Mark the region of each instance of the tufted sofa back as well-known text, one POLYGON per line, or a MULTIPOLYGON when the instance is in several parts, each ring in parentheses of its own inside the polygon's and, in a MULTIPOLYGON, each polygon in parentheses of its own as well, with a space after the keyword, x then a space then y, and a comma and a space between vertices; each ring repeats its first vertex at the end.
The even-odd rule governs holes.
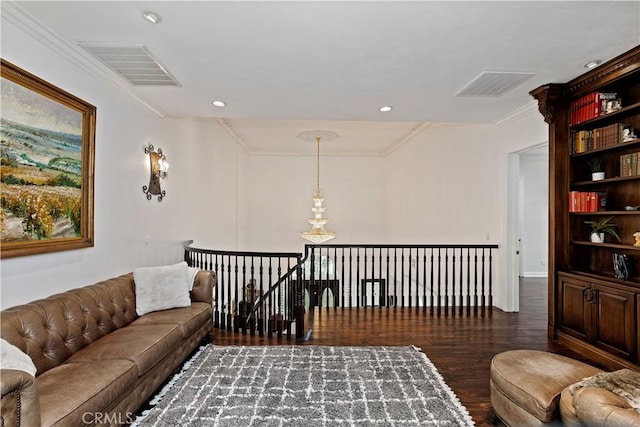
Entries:
POLYGON ((23 305, 8 308, 0 312, 0 336, 19 348, 30 356, 36 366, 38 375, 62 363, 73 354, 99 338, 117 329, 127 325, 137 318, 135 307, 135 299, 133 273, 124 275, 81 288, 71 290, 23 305))

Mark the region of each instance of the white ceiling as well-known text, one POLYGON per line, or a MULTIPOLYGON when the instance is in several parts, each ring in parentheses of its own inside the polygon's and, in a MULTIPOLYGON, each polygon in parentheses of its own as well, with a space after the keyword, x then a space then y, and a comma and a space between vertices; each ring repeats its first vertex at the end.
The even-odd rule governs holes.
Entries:
POLYGON ((583 64, 594 59, 608 60, 640 43, 640 1, 601 1, 486 2, 432 1, 257 2, 185 1, 33 1, 1 2, 4 15, 26 14, 39 27, 52 31, 66 49, 75 49, 99 75, 105 76, 163 117, 214 118, 250 152, 257 154, 315 154, 315 145, 295 139, 298 132, 316 129, 336 131, 342 137, 323 146, 323 152, 344 155, 384 155, 435 123, 495 123, 534 104, 528 92, 544 83, 565 82, 585 72, 583 64), (78 47, 79 43, 143 44, 179 82, 181 87, 134 87, 78 47), (535 73, 533 77, 498 98, 456 97, 457 92, 484 71, 535 73), (142 19, 143 10, 156 12, 163 20, 154 25, 142 19), (221 110, 210 103, 218 98, 228 104, 221 110), (377 111, 382 104, 394 106, 389 114, 377 111))

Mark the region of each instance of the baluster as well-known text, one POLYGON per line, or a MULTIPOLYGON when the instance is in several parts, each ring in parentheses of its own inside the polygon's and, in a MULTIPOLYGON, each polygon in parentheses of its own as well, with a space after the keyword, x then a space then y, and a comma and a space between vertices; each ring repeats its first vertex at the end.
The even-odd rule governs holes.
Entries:
POLYGON ((401 306, 404 307, 405 305, 405 285, 404 281, 405 273, 404 275, 405 266, 405 262, 404 249, 401 248, 401 259, 400 263, 401 271, 400 289, 401 295, 401 306))
MULTIPOLYGON (((264 336, 264 319, 265 315, 264 308, 264 304, 261 302, 258 308, 258 314, 259 316, 257 320, 257 324, 258 332, 260 337, 264 336)), ((263 257, 260 257, 259 274, 260 289, 259 294, 260 296, 264 295, 264 290, 263 286, 264 278, 263 261, 263 257)), ((252 308, 255 303, 255 297, 252 295, 252 308)))
POLYGON ((492 286, 492 257, 493 251, 490 247, 489 252, 489 300, 488 304, 490 312, 491 312, 493 307, 492 286))
POLYGON ((438 270, 437 271, 437 312, 439 316, 441 312, 441 256, 441 249, 442 248, 438 247, 437 266, 438 270))
POLYGON ((435 302, 434 297, 434 273, 435 269, 434 262, 434 248, 431 248, 430 251, 430 299, 431 315, 435 314, 434 313, 434 306, 435 302))
POLYGON ((463 281, 463 262, 464 264, 463 255, 463 248, 460 248, 460 256, 459 279, 459 313, 462 317, 464 308, 463 309, 464 304, 463 281))
POLYGON ((238 275, 239 271, 238 262, 238 257, 237 255, 233 258, 235 259, 234 266, 234 280, 235 284, 234 289, 234 299, 232 303, 234 307, 231 311, 233 316, 233 326, 234 332, 238 333, 240 329, 240 320, 238 311, 236 307, 238 300, 238 282, 239 278, 238 275))
POLYGON ((344 248, 341 248, 341 296, 340 303, 343 311, 346 305, 345 294, 345 285, 346 287, 345 278, 345 256, 344 252, 345 252, 344 248))
POLYGON ((416 309, 419 309, 420 305, 420 300, 419 289, 420 291, 419 282, 419 248, 416 248, 415 269, 415 301, 416 309))
POLYGON ((482 313, 484 316, 485 310, 485 257, 485 248, 482 248, 481 255, 481 274, 482 272, 481 279, 481 303, 482 313))
POLYGON ((427 291, 426 287, 427 283, 427 248, 423 248, 423 311, 426 312, 428 302, 427 301, 427 291))
POLYGON ((471 281, 470 277, 471 267, 471 248, 467 248, 467 299, 466 297, 467 305, 467 316, 470 316, 471 304, 471 281))
POLYGON ((387 306, 387 290, 386 281, 383 277, 382 272, 382 248, 379 248, 379 252, 378 273, 380 279, 379 290, 379 299, 378 303, 379 307, 387 306))
POLYGON ((221 277, 220 279, 219 269, 218 256, 216 253, 215 258, 215 263, 214 270, 216 277, 216 285, 214 291, 216 303, 216 311, 214 315, 214 324, 216 328, 222 328, 220 318, 222 312, 221 308, 223 307, 224 301, 224 297, 221 293, 220 284, 221 277))
MULTIPOLYGON (((275 299, 273 297, 273 293, 269 292, 273 283, 272 278, 273 274, 272 267, 272 262, 273 258, 270 256, 268 259, 269 263, 267 269, 267 275, 268 279, 267 282, 268 304, 268 311, 266 319, 267 323, 267 336, 271 337, 276 324, 274 308, 275 299), (273 323, 273 325, 270 324, 273 323)), ((262 299, 262 306, 266 302, 262 299)), ((262 294, 260 298, 264 298, 264 294, 262 294)))
POLYGON ((220 282, 222 295, 221 296, 223 303, 224 301, 221 323, 221 328, 226 330, 227 318, 227 314, 230 308, 229 305, 229 301, 227 301, 225 293, 225 284, 224 255, 221 255, 220 260, 220 282))
POLYGON ((477 315, 478 303, 478 259, 477 248, 474 248, 474 315, 477 315))
MULTIPOLYGON (((390 287, 391 283, 389 282, 390 274, 389 275, 390 269, 390 259, 389 248, 387 248, 386 253, 386 269, 387 287, 386 285, 387 291, 386 289, 387 297, 387 307, 390 308, 391 304, 390 297, 389 299, 390 291, 390 287)), ((393 300, 393 304, 395 308, 396 300, 396 296, 395 291, 394 289, 393 300)))
POLYGON ((244 304, 245 316, 247 320, 246 325, 250 335, 255 335, 255 329, 256 317, 251 315, 251 311, 250 307, 254 306, 247 300, 247 284, 251 283, 255 291, 256 282, 255 277, 255 271, 254 258, 252 255, 250 258, 249 275, 249 283, 243 283, 243 295, 244 304))
POLYGON ((451 266, 452 277, 451 284, 452 282, 451 309, 452 315, 456 315, 456 292, 455 294, 456 289, 455 288, 456 282, 455 278, 456 260, 455 248, 452 248, 451 253, 452 251, 452 268, 451 266))
POLYGON ((394 248, 393 265, 394 288, 394 307, 397 307, 398 305, 399 298, 399 294, 397 290, 397 248, 394 248))
POLYGON ((353 309, 353 261, 352 248, 349 248, 349 289, 348 287, 349 293, 349 307, 353 309))
MULTIPOLYGON (((232 284, 231 275, 231 255, 228 255, 227 258, 227 294, 229 299, 231 299, 232 292, 231 288, 232 284)), ((233 314, 231 308, 230 310, 231 304, 230 300, 228 306, 227 318, 227 322, 226 329, 230 331, 233 329, 233 317, 232 319, 233 314)))
MULTIPOLYGON (((376 285, 375 280, 375 248, 372 248, 371 253, 371 285, 372 283, 371 290, 372 294, 371 295, 371 302, 372 308, 379 305, 379 300, 377 303, 375 300, 375 293, 376 295, 375 288, 376 285)), ((378 291, 378 299, 379 297, 379 289, 378 291)))
MULTIPOLYGON (((412 268, 411 270, 412 257, 411 248, 409 248, 408 267, 408 307, 411 308, 412 306, 412 268)), ((404 261, 403 264, 404 266, 404 261)))
POLYGON ((356 248, 356 308, 359 308, 361 304, 361 295, 360 274, 360 247, 356 248))
POLYGON ((445 253, 445 266, 444 287, 445 285, 444 293, 445 291, 444 299, 444 303, 445 315, 448 315, 449 309, 449 304, 448 287, 449 289, 448 272, 449 268, 448 261, 449 256, 448 249, 444 247, 445 253))

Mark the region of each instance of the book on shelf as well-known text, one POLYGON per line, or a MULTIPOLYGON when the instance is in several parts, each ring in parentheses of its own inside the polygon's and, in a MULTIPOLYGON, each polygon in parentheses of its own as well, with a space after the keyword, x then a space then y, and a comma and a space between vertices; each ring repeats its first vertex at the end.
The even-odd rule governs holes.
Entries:
POLYGON ((620 123, 615 123, 610 125, 589 130, 572 131, 571 154, 577 154, 587 152, 592 150, 614 146, 635 139, 634 129, 631 125, 620 123))
POLYGON ((635 152, 633 153, 625 154, 620 156, 620 176, 623 177, 635 176, 640 175, 640 171, 638 169, 638 159, 640 152, 635 152))
POLYGON ((571 191, 569 193, 569 212, 597 212, 606 210, 607 204, 607 192, 593 192, 571 191))
POLYGON ((617 93, 613 92, 592 92, 573 101, 570 105, 570 125, 576 125, 583 122, 614 111, 620 108, 622 104, 620 98, 617 98, 617 93))

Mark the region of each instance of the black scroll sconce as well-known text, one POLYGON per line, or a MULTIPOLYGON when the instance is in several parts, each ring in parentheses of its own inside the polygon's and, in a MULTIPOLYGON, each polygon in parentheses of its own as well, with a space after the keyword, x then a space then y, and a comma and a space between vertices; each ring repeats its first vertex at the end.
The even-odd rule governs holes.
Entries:
POLYGON ((158 196, 158 202, 161 202, 166 195, 166 191, 161 189, 161 183, 168 175, 168 171, 169 165, 164 154, 159 147, 156 151, 153 145, 150 144, 144 148, 144 152, 149 155, 150 165, 150 178, 148 186, 144 185, 143 187, 143 191, 146 195, 147 200, 151 200, 154 195, 158 196))

